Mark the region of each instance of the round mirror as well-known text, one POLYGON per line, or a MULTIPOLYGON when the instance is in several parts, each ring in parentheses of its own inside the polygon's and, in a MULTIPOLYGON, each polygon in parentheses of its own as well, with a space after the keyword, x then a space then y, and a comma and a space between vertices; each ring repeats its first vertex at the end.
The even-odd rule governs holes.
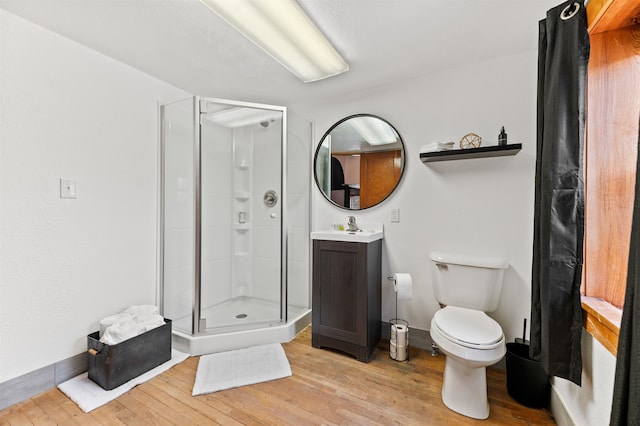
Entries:
POLYGON ((359 114, 344 118, 332 126, 322 137, 315 154, 314 163, 316 184, 325 197, 338 207, 351 210, 365 209, 377 205, 386 199, 397 187, 404 171, 405 159, 404 145, 399 134, 393 126, 382 118, 368 114, 359 114))

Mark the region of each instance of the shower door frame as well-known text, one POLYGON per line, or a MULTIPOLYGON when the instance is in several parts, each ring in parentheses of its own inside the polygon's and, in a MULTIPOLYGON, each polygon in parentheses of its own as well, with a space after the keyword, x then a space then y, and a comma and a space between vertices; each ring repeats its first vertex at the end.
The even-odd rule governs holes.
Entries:
POLYGON ((194 134, 194 229, 195 236, 194 241, 194 293, 192 317, 192 335, 210 335, 213 331, 207 331, 207 327, 201 316, 201 284, 202 212, 201 133, 202 129, 201 125, 203 112, 201 107, 208 102, 232 106, 277 111, 282 113, 281 139, 280 190, 281 213, 280 218, 280 314, 279 323, 287 322, 287 261, 288 255, 287 251, 286 200, 287 130, 287 111, 286 107, 216 98, 194 96, 194 125, 197 130, 194 134))
MULTIPOLYGON (((279 197, 281 205, 280 224, 280 324, 285 323, 288 317, 288 275, 287 270, 288 266, 287 191, 287 107, 207 97, 193 96, 193 156, 194 224, 194 244, 193 248, 194 258, 194 272, 191 334, 195 336, 213 334, 218 330, 208 330, 204 320, 201 315, 201 297, 202 207, 201 134, 201 122, 203 111, 202 105, 208 102, 238 107, 243 107, 282 112, 281 138, 280 191, 279 197)), ((165 302, 164 279, 165 225, 164 220, 165 198, 165 179, 164 174, 165 154, 164 125, 161 123, 161 153, 160 157, 161 189, 161 207, 160 270, 160 287, 161 307, 165 302)), ((161 121, 164 121, 163 104, 161 110, 161 121)))

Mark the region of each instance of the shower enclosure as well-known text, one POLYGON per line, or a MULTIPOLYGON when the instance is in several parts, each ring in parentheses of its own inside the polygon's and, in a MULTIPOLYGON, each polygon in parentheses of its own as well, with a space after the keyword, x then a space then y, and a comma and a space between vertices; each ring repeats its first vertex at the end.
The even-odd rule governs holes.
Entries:
POLYGON ((233 349, 252 345, 288 341, 302 328, 310 323, 309 231, 310 217, 310 170, 311 124, 283 107, 200 97, 196 97, 160 106, 161 136, 161 160, 160 299, 164 316, 173 320, 174 347, 194 355, 233 349))

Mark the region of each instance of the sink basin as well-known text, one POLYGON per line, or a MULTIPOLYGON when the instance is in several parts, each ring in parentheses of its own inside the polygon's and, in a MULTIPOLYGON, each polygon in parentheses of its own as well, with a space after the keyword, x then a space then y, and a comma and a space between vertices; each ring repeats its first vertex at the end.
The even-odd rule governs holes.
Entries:
POLYGON ((353 232, 336 230, 327 230, 311 232, 311 239, 351 242, 367 243, 382 239, 384 235, 382 228, 378 229, 364 229, 360 231, 353 232))

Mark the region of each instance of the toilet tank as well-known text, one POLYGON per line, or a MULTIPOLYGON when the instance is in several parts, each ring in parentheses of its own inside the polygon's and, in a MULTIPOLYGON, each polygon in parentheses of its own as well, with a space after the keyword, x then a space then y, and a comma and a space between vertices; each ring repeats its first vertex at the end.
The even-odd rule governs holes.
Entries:
POLYGON ((493 311, 497 308, 502 287, 504 271, 508 266, 507 260, 503 258, 474 256, 431 252, 429 256, 431 260, 431 272, 435 299, 441 304, 462 307, 487 312, 493 311))

